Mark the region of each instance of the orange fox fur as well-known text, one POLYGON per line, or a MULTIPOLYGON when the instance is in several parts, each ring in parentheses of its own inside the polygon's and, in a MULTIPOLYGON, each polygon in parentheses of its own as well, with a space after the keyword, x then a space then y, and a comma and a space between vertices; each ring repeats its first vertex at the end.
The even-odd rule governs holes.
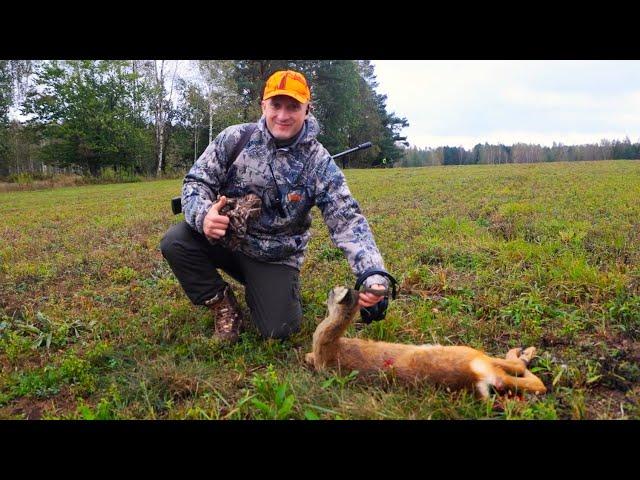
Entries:
POLYGON ((505 359, 491 357, 478 350, 464 346, 410 345, 341 337, 358 311, 358 291, 344 287, 335 287, 330 291, 327 303, 329 314, 314 331, 312 352, 306 355, 305 360, 317 370, 333 367, 347 371, 357 370, 362 374, 369 374, 381 371, 392 373, 396 378, 411 382, 426 381, 443 385, 452 389, 473 388, 482 398, 488 398, 491 385, 498 391, 545 393, 546 389, 542 381, 527 369, 527 364, 535 354, 535 348, 513 349, 508 352, 505 359))

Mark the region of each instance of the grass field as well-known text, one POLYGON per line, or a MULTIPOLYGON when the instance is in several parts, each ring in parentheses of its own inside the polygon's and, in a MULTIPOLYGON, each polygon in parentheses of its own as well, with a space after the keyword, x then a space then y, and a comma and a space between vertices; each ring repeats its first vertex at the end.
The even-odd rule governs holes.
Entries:
POLYGON ((482 401, 465 392, 451 392, 430 386, 405 386, 386 378, 362 380, 354 373, 344 376, 309 371, 302 362, 316 324, 325 314, 324 302, 330 286, 355 282, 343 254, 332 245, 318 211, 314 209, 313 234, 302 273, 304 316, 302 331, 287 341, 262 341, 254 330, 243 334, 241 343, 224 348, 211 338, 213 326, 208 310, 191 305, 159 252, 159 241, 170 225, 183 219, 170 213, 169 199, 179 194, 181 180, 64 188, 43 191, 0 193, 0 418, 89 419, 173 418, 218 419, 415 419, 584 419, 640 418, 640 161, 608 161, 522 165, 437 167, 417 169, 347 170, 349 184, 371 225, 389 271, 401 281, 401 296, 391 304, 386 320, 358 329, 351 327, 346 335, 408 343, 466 344, 502 357, 510 347, 535 345, 539 355, 531 365, 550 390, 546 396, 482 401))

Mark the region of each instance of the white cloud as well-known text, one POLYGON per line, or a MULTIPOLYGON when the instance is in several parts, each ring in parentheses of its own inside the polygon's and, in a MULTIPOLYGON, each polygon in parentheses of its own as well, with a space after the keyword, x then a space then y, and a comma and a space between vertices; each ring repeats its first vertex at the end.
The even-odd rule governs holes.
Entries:
POLYGON ((388 95, 387 108, 408 119, 410 126, 403 131, 411 144, 419 146, 462 145, 469 148, 477 143, 485 142, 510 144, 520 142, 550 145, 555 141, 570 144, 599 142, 602 138, 621 139, 628 135, 634 142, 640 135, 640 61, 374 61, 379 84, 378 91, 388 95))
POLYGON ((577 109, 600 108, 610 105, 613 99, 609 98, 599 98, 588 94, 580 93, 545 91, 538 91, 529 87, 523 86, 511 86, 502 91, 503 100, 513 105, 536 108, 573 108, 577 109))

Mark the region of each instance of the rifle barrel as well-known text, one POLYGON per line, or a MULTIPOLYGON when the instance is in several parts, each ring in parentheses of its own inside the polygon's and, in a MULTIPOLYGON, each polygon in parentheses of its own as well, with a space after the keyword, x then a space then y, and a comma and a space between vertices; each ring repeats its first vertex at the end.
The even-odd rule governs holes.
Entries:
POLYGON ((372 142, 366 142, 362 144, 350 149, 332 156, 333 159, 336 159, 340 157, 356 151, 359 150, 368 148, 372 146, 372 142))

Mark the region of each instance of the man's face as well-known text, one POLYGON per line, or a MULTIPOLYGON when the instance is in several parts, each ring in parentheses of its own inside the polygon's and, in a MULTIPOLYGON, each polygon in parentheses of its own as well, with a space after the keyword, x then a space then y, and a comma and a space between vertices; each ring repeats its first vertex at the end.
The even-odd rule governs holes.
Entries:
POLYGON ((265 116, 267 126, 272 135, 279 140, 287 140, 292 138, 299 133, 303 125, 306 115, 308 103, 302 103, 291 97, 284 95, 278 95, 262 101, 262 111, 265 116))

